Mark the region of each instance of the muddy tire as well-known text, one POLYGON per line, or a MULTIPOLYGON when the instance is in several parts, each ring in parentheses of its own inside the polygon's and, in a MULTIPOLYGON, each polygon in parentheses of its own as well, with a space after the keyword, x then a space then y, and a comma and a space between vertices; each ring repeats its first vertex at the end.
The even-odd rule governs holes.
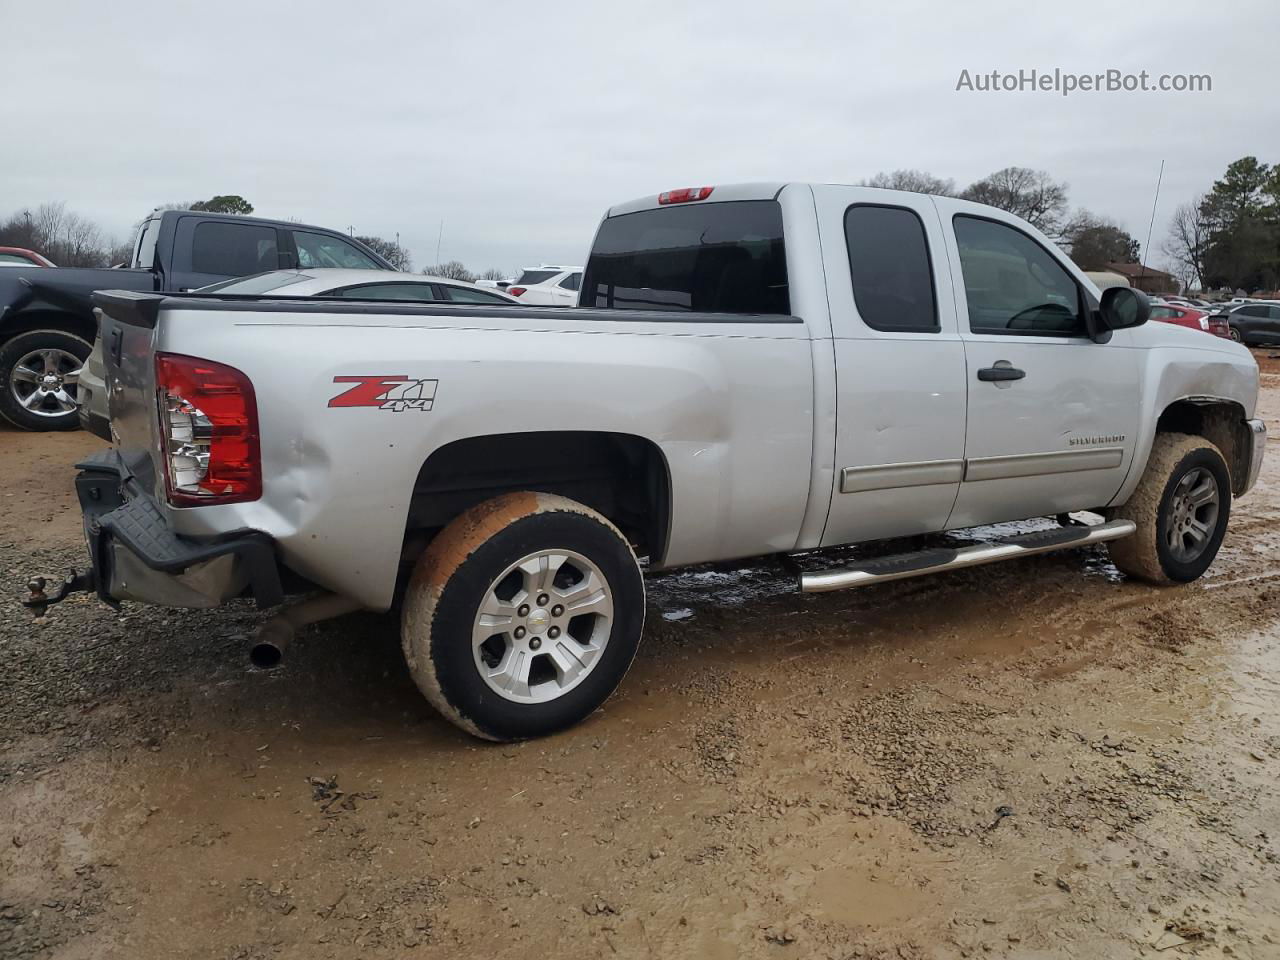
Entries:
POLYGON ((0 344, 0 417, 22 429, 33 431, 57 431, 78 429, 80 425, 76 393, 80 370, 93 346, 77 335, 57 328, 23 331, 0 344))
POLYGON ((639 647, 644 617, 644 581, 628 540, 605 517, 575 501, 548 494, 526 492, 503 495, 470 509, 437 535, 415 565, 402 606, 402 646, 412 677, 431 704, 450 721, 476 736, 501 742, 547 735, 577 723, 599 708, 621 683, 639 647))
POLYGON ((1228 468, 1218 448, 1202 437, 1173 433, 1157 433, 1143 477, 1127 503, 1109 512, 1111 519, 1131 519, 1138 525, 1135 534, 1108 544, 1111 561, 1124 573, 1157 584, 1190 582, 1202 576, 1217 555, 1228 524, 1232 494, 1228 468))

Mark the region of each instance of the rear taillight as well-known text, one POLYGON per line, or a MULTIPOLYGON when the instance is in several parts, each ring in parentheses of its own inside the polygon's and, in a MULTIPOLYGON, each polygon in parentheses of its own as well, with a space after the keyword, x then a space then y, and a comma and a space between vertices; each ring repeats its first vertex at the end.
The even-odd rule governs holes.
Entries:
POLYGON ((511 286, 506 289, 506 294, 517 297, 526 292, 527 288, 519 286, 511 286))
POLYGON ((156 380, 168 502, 181 507, 253 501, 261 497, 262 483, 256 403, 252 382, 239 370, 225 365, 187 356, 160 353, 156 355, 156 380))
POLYGON ((694 188, 683 188, 664 192, 658 195, 658 203, 664 205, 697 201, 703 200, 710 196, 714 188, 710 186, 703 186, 694 188))

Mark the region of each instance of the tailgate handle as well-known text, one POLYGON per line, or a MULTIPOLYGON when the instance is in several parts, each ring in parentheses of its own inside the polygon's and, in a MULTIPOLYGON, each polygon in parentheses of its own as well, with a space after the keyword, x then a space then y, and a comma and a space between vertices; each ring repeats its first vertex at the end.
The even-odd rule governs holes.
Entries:
POLYGON ((111 330, 110 341, 110 357, 115 364, 119 365, 122 355, 122 331, 118 328, 111 330))
POLYGON ((1026 375, 1024 370, 1008 366, 997 366, 982 368, 977 371, 977 377, 979 381, 988 382, 1010 381, 1022 379, 1026 375))

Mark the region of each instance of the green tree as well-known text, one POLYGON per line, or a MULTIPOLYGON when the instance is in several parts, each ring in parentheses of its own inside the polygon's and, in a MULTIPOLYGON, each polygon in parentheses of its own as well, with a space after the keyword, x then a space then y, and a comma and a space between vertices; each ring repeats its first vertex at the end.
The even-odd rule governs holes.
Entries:
POLYGON ((245 215, 252 214, 254 206, 239 195, 217 195, 206 201, 198 201, 190 205, 189 209, 196 211, 245 215))
POLYGON ((1205 257, 1206 280, 1210 285, 1251 290, 1275 285, 1280 264, 1280 219, 1276 215, 1276 170, 1251 155, 1230 163, 1222 179, 1215 182, 1201 205, 1201 213, 1206 223, 1209 237, 1205 257))
POLYGON ((1138 241, 1113 222, 1081 209, 1062 229, 1062 241, 1068 249, 1071 259, 1084 270, 1102 270, 1110 263, 1136 263, 1139 259, 1140 245, 1138 241))

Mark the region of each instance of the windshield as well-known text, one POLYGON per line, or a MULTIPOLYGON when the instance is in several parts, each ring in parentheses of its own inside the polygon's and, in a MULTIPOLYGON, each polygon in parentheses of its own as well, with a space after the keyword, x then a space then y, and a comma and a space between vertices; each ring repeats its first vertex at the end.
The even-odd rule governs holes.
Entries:
POLYGON ((272 292, 313 278, 307 275, 291 271, 272 271, 246 277, 236 278, 212 284, 199 288, 193 292, 251 295, 260 295, 272 292))
POLYGON ((621 309, 655 309, 752 314, 788 314, 790 310, 781 208, 777 201, 767 200, 669 206, 608 218, 602 223, 582 281, 581 306, 621 309))

